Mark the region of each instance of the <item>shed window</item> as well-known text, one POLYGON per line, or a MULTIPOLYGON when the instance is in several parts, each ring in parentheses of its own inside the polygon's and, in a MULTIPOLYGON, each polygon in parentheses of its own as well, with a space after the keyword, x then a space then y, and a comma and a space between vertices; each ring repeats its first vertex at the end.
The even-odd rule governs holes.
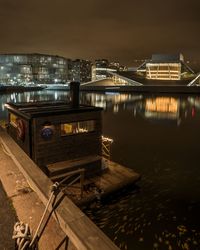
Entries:
POLYGON ((10 124, 14 126, 15 127, 17 127, 17 123, 18 117, 15 115, 11 113, 10 114, 10 124))
POLYGON ((84 133, 91 132, 95 130, 95 121, 93 120, 90 120, 86 121, 82 121, 69 123, 61 124, 61 136, 69 135, 74 134, 84 133))

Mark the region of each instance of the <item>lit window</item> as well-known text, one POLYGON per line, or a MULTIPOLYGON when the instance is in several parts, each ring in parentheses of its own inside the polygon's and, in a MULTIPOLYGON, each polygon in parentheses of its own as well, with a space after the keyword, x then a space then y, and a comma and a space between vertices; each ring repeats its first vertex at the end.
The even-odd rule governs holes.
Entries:
POLYGON ((10 114, 10 124, 14 126, 15 127, 17 127, 17 120, 19 118, 15 115, 11 113, 10 114))
POLYGON ((82 133, 86 133, 94 131, 95 124, 94 120, 87 120, 89 121, 84 121, 76 122, 61 124, 61 136, 76 134, 82 133))

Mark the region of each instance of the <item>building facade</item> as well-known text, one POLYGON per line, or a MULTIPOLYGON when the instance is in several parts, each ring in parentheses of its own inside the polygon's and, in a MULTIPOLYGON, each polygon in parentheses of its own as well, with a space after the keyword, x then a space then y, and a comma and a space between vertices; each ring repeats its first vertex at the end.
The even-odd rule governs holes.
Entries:
POLYGON ((71 78, 69 78, 73 81, 77 81, 81 83, 83 83, 91 81, 91 73, 92 65, 91 61, 87 60, 77 59, 72 61, 71 62, 71 78))
POLYGON ((137 69, 137 73, 144 76, 146 79, 155 80, 181 80, 189 78, 193 76, 194 72, 184 63, 184 59, 182 54, 175 55, 159 54, 154 54, 151 59, 146 61, 137 69))
POLYGON ((41 54, 2 54, 0 57, 0 84, 17 85, 23 85, 35 83, 45 84, 60 83, 66 83, 69 77, 68 78, 69 73, 68 66, 69 59, 63 58, 65 57, 56 56, 41 54))
POLYGON ((108 60, 106 59, 97 59, 99 60, 95 60, 95 64, 92 67, 92 81, 102 80, 110 77, 110 72, 115 72, 117 71, 116 66, 117 65, 112 64, 112 66, 110 66, 110 64, 108 60))

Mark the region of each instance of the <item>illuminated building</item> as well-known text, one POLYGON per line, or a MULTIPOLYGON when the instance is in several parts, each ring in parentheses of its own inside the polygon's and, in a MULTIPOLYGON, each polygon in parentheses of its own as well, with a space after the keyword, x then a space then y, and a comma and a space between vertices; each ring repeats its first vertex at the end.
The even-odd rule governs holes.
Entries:
POLYGON ((155 54, 153 54, 151 59, 144 62, 137 70, 138 75, 144 76, 146 79, 153 80, 168 80, 172 81, 177 80, 182 80, 190 78, 194 76, 194 72, 184 63, 184 59, 182 54, 175 55, 155 54))
POLYGON ((71 62, 71 78, 69 78, 73 81, 78 81, 82 83, 91 81, 91 72, 92 64, 89 60, 85 60, 77 59, 71 62))
POLYGON ((21 85, 35 83, 49 84, 54 83, 65 83, 68 79, 69 70, 68 69, 68 61, 70 60, 63 57, 41 54, 2 54, 0 57, 0 83, 2 84, 17 85, 21 85))
POLYGON ((110 77, 110 72, 116 72, 117 70, 116 68, 110 67, 109 63, 107 59, 98 59, 100 60, 95 60, 95 64, 92 67, 92 81, 100 80, 105 79, 110 77))

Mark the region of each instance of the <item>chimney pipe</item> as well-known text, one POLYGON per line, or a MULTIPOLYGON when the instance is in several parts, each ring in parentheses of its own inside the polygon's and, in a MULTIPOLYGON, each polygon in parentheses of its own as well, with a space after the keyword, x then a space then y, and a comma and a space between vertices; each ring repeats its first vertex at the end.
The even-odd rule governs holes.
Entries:
POLYGON ((71 82, 70 85, 70 94, 71 104, 73 108, 78 108, 79 106, 79 92, 80 82, 71 82))

